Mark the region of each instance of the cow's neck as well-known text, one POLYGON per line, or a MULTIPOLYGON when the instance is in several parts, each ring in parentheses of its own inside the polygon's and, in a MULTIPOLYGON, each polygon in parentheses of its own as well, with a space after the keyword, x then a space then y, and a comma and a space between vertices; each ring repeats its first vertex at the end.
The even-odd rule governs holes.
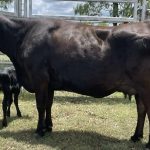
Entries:
POLYGON ((18 49, 18 44, 19 46, 23 35, 23 29, 21 25, 22 24, 20 24, 2 16, 0 16, 0 38, 2 42, 0 44, 0 50, 5 54, 12 60, 15 60, 16 56, 16 53, 18 49))

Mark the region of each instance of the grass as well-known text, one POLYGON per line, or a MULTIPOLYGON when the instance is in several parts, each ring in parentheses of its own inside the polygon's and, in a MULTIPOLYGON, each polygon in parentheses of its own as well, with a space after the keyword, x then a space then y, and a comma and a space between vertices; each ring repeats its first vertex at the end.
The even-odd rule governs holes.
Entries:
POLYGON ((7 55, 2 54, 0 54, 0 61, 4 62, 2 61, 6 62, 11 60, 6 56, 7 55))
MULTIPOLYGON (((37 139, 34 133, 37 123, 37 113, 35 103, 34 95, 28 93, 24 91, 21 93, 19 102, 20 106, 23 116, 22 118, 17 118, 15 109, 13 104, 11 118, 8 119, 9 126, 6 128, 0 128, 0 142, 1 150, 66 150, 140 150, 144 149, 144 145, 148 140, 148 121, 146 120, 144 131, 144 137, 141 142, 135 143, 129 141, 130 137, 134 132, 135 127, 136 123, 136 108, 134 100, 130 101, 124 99, 121 93, 116 93, 108 97, 101 99, 95 99, 91 97, 82 96, 74 93, 62 92, 55 92, 55 97, 52 111, 53 123, 53 133, 50 134, 48 133, 42 138, 37 139)), ((1 109, 0 123, 1 124, 2 115, 2 111, 1 109)), ((2 97, 1 93, 0 97, 2 97)))

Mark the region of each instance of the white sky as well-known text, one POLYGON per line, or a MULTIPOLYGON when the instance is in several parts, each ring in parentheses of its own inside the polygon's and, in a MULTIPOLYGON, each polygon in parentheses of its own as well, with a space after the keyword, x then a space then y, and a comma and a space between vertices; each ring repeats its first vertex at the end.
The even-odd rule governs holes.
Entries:
MULTIPOLYGON (((74 15, 74 9, 72 8, 75 8, 77 4, 84 3, 84 2, 67 1, 59 1, 43 0, 32 0, 32 14, 35 15, 35 14, 38 15, 74 15)), ((10 12, 14 12, 14 2, 9 5, 8 6, 8 11, 10 12)), ((109 9, 107 12, 106 10, 102 10, 102 14, 104 14, 104 16, 108 16, 109 14, 109 9)))
POLYGON ((51 15, 74 15, 74 11, 73 9, 77 4, 78 3, 83 3, 81 2, 62 1, 58 1, 56 2, 54 1, 50 2, 50 0, 34 0, 32 3, 32 13, 35 14, 51 15))

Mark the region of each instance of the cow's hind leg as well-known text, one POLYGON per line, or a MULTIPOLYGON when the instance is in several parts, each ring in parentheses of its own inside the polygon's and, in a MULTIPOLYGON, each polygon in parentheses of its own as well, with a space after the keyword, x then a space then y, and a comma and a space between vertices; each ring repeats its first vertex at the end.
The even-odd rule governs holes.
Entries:
MULTIPOLYGON (((141 95, 142 97, 141 96, 139 100, 141 100, 139 102, 142 100, 143 103, 146 111, 147 117, 148 115, 149 125, 149 140, 147 144, 146 143, 146 148, 149 149, 150 149, 150 105, 149 94, 146 89, 145 90, 141 95)), ((143 116, 143 121, 145 117, 146 116, 143 116)))
POLYGON ((135 95, 136 102, 137 108, 137 124, 134 135, 131 137, 131 140, 135 142, 141 140, 139 139, 143 138, 143 129, 145 120, 146 112, 144 105, 142 101, 139 96, 140 95, 135 95))
POLYGON ((21 112, 18 105, 18 97, 20 93, 20 89, 14 93, 14 103, 16 108, 17 114, 18 117, 22 117, 21 112))
POLYGON ((147 113, 149 121, 149 140, 147 144, 146 143, 146 148, 150 149, 150 106, 148 106, 147 113))

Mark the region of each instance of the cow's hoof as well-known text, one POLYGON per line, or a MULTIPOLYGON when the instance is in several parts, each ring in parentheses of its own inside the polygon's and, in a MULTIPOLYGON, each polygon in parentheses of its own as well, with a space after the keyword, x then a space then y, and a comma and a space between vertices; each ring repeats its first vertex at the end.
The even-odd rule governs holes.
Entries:
POLYGON ((2 127, 7 127, 8 123, 7 125, 7 121, 2 121, 2 127))
POLYGON ((18 112, 17 115, 18 117, 22 117, 21 112, 18 112))
POLYGON ((36 136, 37 138, 42 137, 46 134, 45 133, 43 130, 36 130, 35 134, 36 132, 36 136))
POLYGON ((7 111, 7 117, 10 117, 10 111, 7 111))
POLYGON ((136 142, 140 141, 142 137, 143 139, 143 136, 142 135, 138 136, 137 135, 133 135, 132 137, 131 135, 131 141, 136 142))
POLYGON ((51 134, 52 130, 52 127, 47 127, 45 128, 46 132, 50 132, 51 134))

